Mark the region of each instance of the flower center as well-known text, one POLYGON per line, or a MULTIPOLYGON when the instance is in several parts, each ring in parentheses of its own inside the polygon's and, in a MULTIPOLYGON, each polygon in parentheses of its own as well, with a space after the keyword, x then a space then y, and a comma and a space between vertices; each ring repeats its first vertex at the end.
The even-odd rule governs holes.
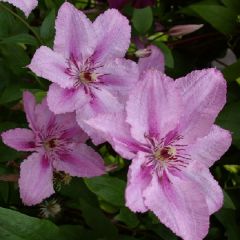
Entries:
POLYGON ((51 139, 47 141, 46 141, 43 143, 44 147, 47 151, 54 149, 57 145, 57 140, 55 139, 51 139))
POLYGON ((150 167, 157 173, 160 178, 164 171, 180 171, 188 165, 190 160, 190 156, 187 152, 187 146, 180 141, 184 138, 176 133, 178 132, 169 132, 164 138, 160 139, 146 135, 145 136, 149 150, 148 154, 146 155, 147 159, 145 166, 150 167))
POLYGON ((171 146, 167 146, 156 150, 153 154, 155 159, 161 161, 169 160, 173 159, 177 152, 176 148, 171 146))
POLYGON ((98 84, 101 84, 101 76, 103 76, 103 74, 97 73, 96 70, 102 66, 94 64, 91 58, 87 59, 85 62, 81 62, 77 60, 74 56, 70 56, 70 57, 67 61, 68 66, 65 70, 65 72, 74 82, 74 87, 76 88, 83 87, 86 93, 90 93, 91 95, 91 88, 98 88, 98 84))
POLYGON ((85 71, 87 72, 80 72, 79 77, 79 81, 84 84, 88 84, 93 82, 97 80, 97 75, 94 73, 89 72, 85 71))

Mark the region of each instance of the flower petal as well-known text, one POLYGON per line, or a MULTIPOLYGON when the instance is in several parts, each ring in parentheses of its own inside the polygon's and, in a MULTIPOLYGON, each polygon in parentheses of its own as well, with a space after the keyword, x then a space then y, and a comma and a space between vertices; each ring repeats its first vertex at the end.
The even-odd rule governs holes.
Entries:
POLYGON ((149 209, 153 211, 160 221, 173 231, 177 235, 186 240, 201 240, 207 235, 209 226, 209 214, 207 205, 204 196, 199 189, 198 185, 193 182, 179 179, 178 177, 173 177, 169 180, 165 174, 160 180, 155 174, 150 185, 144 192, 145 204, 149 209))
POLYGON ((35 136, 33 132, 31 130, 27 129, 15 128, 17 129, 12 129, 2 133, 1 136, 2 136, 2 140, 6 145, 19 151, 33 151, 35 147, 35 136))
POLYGON ((44 98, 41 103, 36 105, 35 109, 36 123, 37 128, 38 126, 38 131, 42 131, 47 132, 49 128, 55 124, 56 117, 49 109, 46 98, 44 98))
POLYGON ((142 80, 136 86, 134 90, 130 94, 126 109, 127 111, 127 121, 131 126, 132 136, 141 142, 145 141, 144 135, 149 135, 153 137, 164 137, 168 132, 176 127, 178 123, 180 117, 181 109, 181 102, 177 90, 175 89, 173 80, 169 78, 162 73, 156 70, 148 70, 144 75, 142 80))
POLYGON ((118 58, 105 64, 103 67, 98 69, 99 74, 103 74, 102 78, 101 76, 101 81, 103 82, 103 86, 110 91, 115 92, 113 91, 118 91, 123 95, 128 95, 129 91, 134 87, 139 78, 139 74, 138 67, 136 63, 130 60, 122 59, 118 58))
POLYGON ((94 56, 97 60, 103 63, 107 60, 109 60, 120 57, 124 57, 125 54, 130 44, 131 30, 128 19, 124 16, 116 9, 109 9, 95 19, 93 26, 97 36, 97 46, 95 51, 94 56))
POLYGON ((176 87, 180 90, 183 101, 184 107, 184 112, 179 132, 184 138, 190 142, 195 140, 196 138, 205 136, 210 130, 218 114, 226 103, 226 82, 221 72, 213 68, 207 69, 194 71, 182 78, 180 78, 175 81, 176 87))
POLYGON ((50 48, 43 46, 36 51, 29 66, 28 66, 35 74, 48 80, 58 84, 62 87, 65 88, 69 88, 73 86, 74 84, 74 79, 73 79, 68 75, 65 72, 68 66, 67 67, 67 62, 65 58, 61 55, 60 54, 53 51, 50 48))
POLYGON ((1 1, 10 3, 15 6, 22 10, 27 17, 36 6, 37 6, 38 2, 37 0, 1 0, 1 1))
POLYGON ((88 146, 84 144, 78 144, 70 151, 65 153, 61 153, 61 155, 59 155, 60 160, 56 161, 53 163, 54 167, 57 171, 63 171, 71 175, 71 176, 86 177, 92 177, 101 175, 105 173, 105 169, 103 161, 100 155, 91 148, 88 146))
POLYGON ((56 126, 59 126, 61 130, 62 134, 61 134, 60 138, 65 140, 66 141, 78 143, 83 143, 89 138, 87 134, 81 129, 77 123, 76 118, 76 114, 74 113, 68 113, 64 114, 57 114, 56 117, 56 126))
POLYGON ((132 211, 137 212, 145 212, 148 210, 145 205, 144 203, 143 192, 147 187, 151 181, 152 177, 151 172, 145 167, 143 165, 146 160, 145 158, 145 154, 141 152, 139 152, 137 156, 133 159, 128 172, 128 181, 125 196, 126 194, 126 206, 130 208, 132 211))
POLYGON ((26 115, 27 120, 31 129, 37 129, 36 122, 35 109, 36 103, 35 98, 32 93, 31 93, 28 91, 24 91, 23 96, 23 102, 24 108, 26 115))
POLYGON ((206 167, 211 167, 214 163, 216 161, 220 159, 223 154, 227 151, 231 144, 232 139, 231 136, 230 132, 217 126, 218 125, 213 125, 208 135, 202 138, 198 138, 196 142, 193 144, 189 145, 188 149, 188 153, 191 155, 191 159, 198 162, 202 162, 206 167))
POLYGON ((153 45, 151 45, 146 48, 151 50, 151 55, 148 57, 140 58, 138 62, 139 69, 140 73, 142 73, 147 70, 153 68, 162 72, 164 72, 164 67, 165 63, 164 59, 164 55, 161 50, 157 47, 153 45))
POLYGON ((86 17, 84 13, 75 8, 72 4, 65 2, 59 10, 55 25, 56 33, 54 44, 54 51, 61 53, 67 60, 72 56, 79 61, 83 61, 87 59, 94 51, 96 44, 96 37, 93 29, 92 22, 86 17))
POLYGON ((130 131, 130 126, 125 121, 125 116, 126 116, 124 111, 120 111, 122 112, 115 113, 101 114, 97 116, 86 121, 86 123, 97 131, 99 131, 99 135, 100 135, 106 140, 110 143, 115 150, 117 152, 123 157, 128 159, 132 159, 141 148, 139 143, 134 139, 132 137, 130 131))
POLYGON ((82 90, 84 89, 76 89, 72 88, 68 89, 61 88, 58 84, 52 84, 50 85, 47 96, 47 100, 50 110, 54 112, 55 114, 59 114, 63 113, 72 112, 89 102, 89 96, 82 90))
POLYGON ((195 182, 199 185, 199 189, 205 197, 208 207, 209 211, 209 215, 217 211, 222 207, 223 203, 223 193, 221 188, 217 182, 213 177, 208 168, 202 164, 195 161, 194 163, 190 164, 186 170, 187 172, 185 173, 188 177, 190 180, 195 182))
POLYGON ((77 109, 76 113, 77 121, 81 128, 91 137, 93 141, 96 145, 104 142, 106 140, 99 133, 90 126, 85 123, 85 121, 91 118, 95 117, 99 114, 103 114, 108 113, 122 111, 120 110, 124 107, 118 102, 118 99, 116 98, 107 91, 103 89, 92 89, 92 92, 93 96, 91 102, 85 105, 81 108, 77 109))
POLYGON ((24 204, 29 206, 37 204, 48 197, 54 193, 53 184, 52 182, 53 178, 53 173, 52 168, 47 159, 42 155, 38 153, 34 153, 28 157, 21 165, 20 174, 19 184, 20 190, 20 196, 24 204))

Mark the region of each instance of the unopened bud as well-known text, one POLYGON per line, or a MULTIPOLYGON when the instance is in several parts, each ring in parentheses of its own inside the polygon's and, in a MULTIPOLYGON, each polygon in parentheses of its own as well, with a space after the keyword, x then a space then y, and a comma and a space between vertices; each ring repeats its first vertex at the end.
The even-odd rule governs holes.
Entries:
POLYGON ((181 36, 189 34, 198 30, 204 26, 203 24, 187 24, 185 25, 177 25, 171 28, 168 32, 169 35, 172 36, 181 36))
POLYGON ((148 57, 151 55, 152 51, 150 48, 146 48, 144 49, 140 49, 135 52, 135 56, 139 58, 143 58, 148 57))

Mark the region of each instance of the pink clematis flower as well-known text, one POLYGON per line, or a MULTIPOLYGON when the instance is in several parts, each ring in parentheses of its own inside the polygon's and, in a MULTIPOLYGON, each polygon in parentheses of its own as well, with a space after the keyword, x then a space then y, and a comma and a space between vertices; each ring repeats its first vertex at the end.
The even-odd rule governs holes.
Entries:
POLYGON ((6 131, 2 135, 2 139, 5 144, 19 151, 28 151, 33 152, 21 165, 19 182, 21 198, 26 205, 32 205, 37 204, 54 193, 52 180, 54 171, 64 171, 72 176, 85 177, 91 177, 103 174, 105 170, 101 156, 91 148, 84 144, 87 138, 87 136, 79 127, 75 120, 75 114, 71 113, 58 115, 54 115, 48 108, 45 100, 40 104, 36 105, 34 96, 28 92, 25 92, 23 98, 24 106, 30 129, 23 129, 19 128, 6 131))
POLYGON ((129 46, 130 40, 130 28, 128 20, 115 9, 111 9, 100 15, 93 23, 81 12, 68 3, 64 3, 60 9, 58 15, 56 22, 56 35, 54 45, 54 51, 44 46, 40 47, 36 52, 29 67, 34 72, 39 76, 43 77, 53 82, 49 90, 47 98, 48 104, 51 110, 56 114, 76 111, 78 123, 87 133, 95 139, 94 143, 99 143, 103 140, 94 134, 89 127, 84 124, 84 120, 101 113, 118 111, 123 107, 118 98, 119 93, 126 95, 138 79, 138 68, 136 63, 123 58, 129 46))
POLYGON ((0 1, 5 2, 7 2, 17 7, 23 11, 26 16, 28 16, 35 7, 37 6, 38 2, 37 0, 0 0, 0 1))
POLYGON ((223 194, 221 188, 210 173, 209 169, 227 150, 232 142, 230 133, 214 124, 215 118, 226 102, 226 83, 221 73, 215 69, 206 69, 199 71, 194 71, 187 75, 174 81, 159 71, 153 70, 147 71, 130 96, 126 106, 126 112, 104 115, 88 120, 88 124, 102 132, 118 153, 126 158, 133 159, 128 174, 128 182, 126 192, 126 204, 132 211, 137 212, 153 211, 160 221, 173 231, 177 235, 186 240, 201 240, 206 236, 209 226, 209 216, 220 208, 223 202, 223 194))

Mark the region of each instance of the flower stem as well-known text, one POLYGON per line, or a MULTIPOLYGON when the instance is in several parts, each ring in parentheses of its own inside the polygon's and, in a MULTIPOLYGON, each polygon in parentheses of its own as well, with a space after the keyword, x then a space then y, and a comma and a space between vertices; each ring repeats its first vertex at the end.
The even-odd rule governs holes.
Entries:
POLYGON ((40 45, 44 44, 43 43, 40 37, 36 31, 35 32, 34 28, 29 25, 27 21, 26 21, 20 16, 13 11, 8 7, 1 3, 0 2, 0 7, 1 7, 5 10, 7 11, 14 16, 26 26, 33 34, 40 45))

